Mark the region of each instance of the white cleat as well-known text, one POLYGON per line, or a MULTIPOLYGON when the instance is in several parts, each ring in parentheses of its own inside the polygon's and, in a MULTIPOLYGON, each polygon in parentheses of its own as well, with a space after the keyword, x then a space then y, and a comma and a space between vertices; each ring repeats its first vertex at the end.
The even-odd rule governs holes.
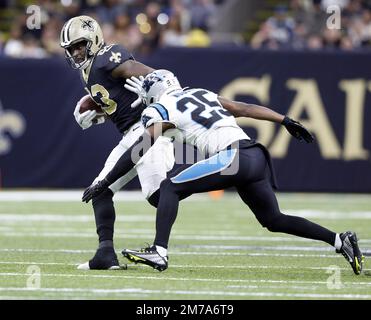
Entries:
POLYGON ((89 262, 85 262, 87 263, 79 264, 77 268, 77 269, 82 270, 90 270, 89 262))

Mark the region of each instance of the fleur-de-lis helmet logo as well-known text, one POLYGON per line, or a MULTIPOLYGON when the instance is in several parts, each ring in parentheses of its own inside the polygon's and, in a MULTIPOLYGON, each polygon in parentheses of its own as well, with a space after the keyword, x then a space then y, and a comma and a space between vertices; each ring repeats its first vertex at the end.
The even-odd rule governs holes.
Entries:
POLYGON ((82 28, 84 29, 88 29, 90 31, 94 31, 93 20, 81 20, 82 22, 82 28))

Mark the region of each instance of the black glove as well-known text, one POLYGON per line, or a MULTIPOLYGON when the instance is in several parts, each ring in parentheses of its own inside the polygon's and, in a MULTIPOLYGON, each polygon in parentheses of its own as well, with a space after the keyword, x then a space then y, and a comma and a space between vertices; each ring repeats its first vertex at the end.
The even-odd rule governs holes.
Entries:
POLYGON ((310 132, 302 125, 298 122, 286 116, 285 117, 281 124, 284 125, 288 132, 297 139, 299 140, 303 140, 303 139, 308 143, 309 143, 313 142, 314 138, 310 132))
POLYGON ((107 179, 103 179, 97 183, 88 187, 84 192, 83 194, 82 201, 88 203, 92 198, 97 196, 108 188, 111 183, 109 183, 107 179))

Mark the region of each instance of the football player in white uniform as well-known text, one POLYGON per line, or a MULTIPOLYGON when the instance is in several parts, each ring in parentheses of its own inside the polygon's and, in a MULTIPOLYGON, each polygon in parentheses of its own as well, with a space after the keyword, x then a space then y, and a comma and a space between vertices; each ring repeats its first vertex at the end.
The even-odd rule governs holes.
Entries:
MULTIPOLYGON (((60 39, 60 44, 65 50, 66 57, 72 68, 79 70, 81 81, 89 95, 85 96, 77 103, 74 113, 75 119, 82 129, 89 129, 92 125, 102 123, 107 120, 112 121, 122 135, 122 139, 109 155, 101 171, 94 181, 97 182, 104 178, 113 167, 122 154, 140 137, 145 129, 141 123, 141 114, 145 107, 137 95, 124 87, 125 80, 133 76, 148 75, 153 69, 135 60, 133 56, 121 45, 104 43, 102 31, 97 21, 88 16, 77 16, 67 21, 61 30, 60 39), (103 108, 104 115, 98 115, 94 109, 80 113, 80 107, 82 102, 90 97, 103 108)), ((163 137, 154 147, 152 161, 143 160, 133 169, 124 176, 113 183, 102 193, 92 200, 97 232, 99 240, 99 246, 93 258, 87 262, 79 265, 78 269, 120 269, 119 263, 114 250, 113 239, 115 216, 115 211, 112 199, 114 194, 138 174, 144 196, 151 203, 158 202, 153 200, 153 193, 158 189, 161 182, 166 177, 166 173, 172 168, 174 163, 173 146, 170 140, 163 137)))
POLYGON ((272 121, 283 124, 294 137, 310 142, 314 140, 309 132, 297 122, 264 107, 231 101, 204 89, 182 89, 177 79, 170 71, 158 70, 149 75, 142 81, 132 78, 128 85, 143 98, 148 106, 142 113, 142 123, 147 129, 146 133, 119 159, 116 165, 106 177, 97 184, 90 187, 84 192, 83 201, 87 201, 106 189, 109 185, 129 170, 150 148, 159 136, 163 135, 176 138, 196 146, 207 158, 192 165, 184 165, 171 177, 167 178, 161 183, 159 202, 157 207, 156 234, 153 245, 140 251, 126 249, 122 252, 129 260, 149 265, 158 270, 165 270, 168 266, 167 250, 171 229, 177 215, 179 201, 191 194, 235 187, 241 198, 250 208, 262 226, 273 232, 280 232, 325 242, 335 247, 338 253, 342 253, 352 267, 355 274, 361 274, 363 258, 359 248, 356 233, 349 231, 338 234, 306 219, 281 213, 273 189, 275 185, 274 174, 269 154, 264 146, 251 139, 245 133, 237 124, 234 116, 245 116, 272 121))

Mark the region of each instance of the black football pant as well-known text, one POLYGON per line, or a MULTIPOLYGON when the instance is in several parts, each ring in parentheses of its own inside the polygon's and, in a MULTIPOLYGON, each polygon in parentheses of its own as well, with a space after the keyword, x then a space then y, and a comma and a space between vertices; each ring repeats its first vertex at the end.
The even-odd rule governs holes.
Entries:
MULTIPOLYGON (((180 183, 173 183, 169 177, 161 183, 159 200, 156 219, 156 235, 154 244, 167 248, 172 226, 175 221, 178 209, 179 201, 194 193, 199 193, 223 189, 234 186, 237 190, 241 198, 249 207, 261 225, 270 231, 275 232, 280 232, 295 235, 301 237, 323 241, 331 245, 334 245, 336 234, 321 226, 300 217, 286 215, 280 212, 276 197, 271 184, 271 171, 266 156, 260 146, 255 146, 247 148, 239 149, 238 154, 233 161, 234 166, 238 160, 239 169, 237 173, 233 175, 224 175, 220 172, 205 176, 192 181, 180 183)), ((186 165, 176 172, 182 171, 190 166, 186 165)))

